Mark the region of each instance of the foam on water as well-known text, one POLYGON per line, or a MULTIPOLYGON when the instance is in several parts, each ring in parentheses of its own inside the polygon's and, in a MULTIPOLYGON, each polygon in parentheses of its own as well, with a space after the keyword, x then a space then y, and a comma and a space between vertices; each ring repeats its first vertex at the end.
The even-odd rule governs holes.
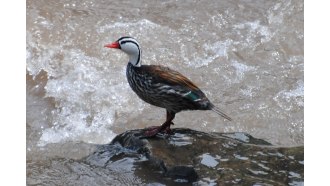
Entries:
POLYGON ((236 80, 230 80, 233 82, 237 82, 241 81, 244 77, 244 76, 246 73, 246 72, 255 70, 256 68, 252 66, 249 66, 245 64, 239 62, 235 60, 232 61, 232 66, 235 68, 237 76, 236 80))
MULTIPOLYGON (((40 49, 40 55, 33 59, 30 54, 31 50, 36 48, 30 48, 27 56, 30 63, 28 63, 28 69, 30 73, 37 74, 40 70, 44 70, 48 72, 50 77, 45 87, 46 97, 51 97, 55 99, 57 109, 50 113, 54 119, 51 128, 43 129, 39 144, 42 146, 48 143, 57 143, 63 141, 83 141, 91 143, 108 143, 115 135, 111 129, 115 119, 115 111, 119 109, 123 112, 129 112, 140 113, 135 107, 142 109, 144 105, 134 99, 130 99, 132 95, 129 87, 127 83, 123 83, 125 76, 124 65, 120 70, 104 67, 107 63, 97 58, 87 56, 83 51, 77 49, 63 50, 59 47, 53 47, 52 49, 44 50, 40 49), (62 56, 61 60, 57 60, 55 56, 60 54, 60 52, 62 56), (53 66, 52 63, 57 63, 57 66, 53 66)), ((34 46, 33 42, 29 42, 30 46, 34 46)))
POLYGON ((112 24, 108 24, 100 27, 98 30, 99 33, 103 33, 113 31, 114 29, 117 30, 125 29, 138 28, 139 30, 156 29, 160 27, 160 26, 146 19, 143 19, 136 22, 116 22, 112 24))
POLYGON ((277 95, 273 98, 282 109, 289 111, 298 106, 298 107, 302 107, 304 106, 304 102, 303 98, 304 94, 304 85, 302 81, 298 81, 297 84, 298 84, 297 87, 294 88, 289 90, 283 90, 276 94, 277 95))
POLYGON ((204 43, 201 48, 198 49, 203 52, 201 53, 197 53, 198 55, 193 54, 192 56, 190 52, 186 45, 181 44, 181 56, 185 64, 196 67, 196 68, 204 66, 206 66, 216 60, 220 60, 217 58, 221 58, 228 59, 228 55, 227 53, 228 47, 232 45, 232 41, 231 40, 228 40, 224 41, 217 41, 214 43, 204 43))
POLYGON ((260 40, 261 43, 267 42, 271 39, 273 35, 272 33, 267 26, 263 25, 261 25, 259 20, 257 20, 253 22, 246 22, 234 25, 235 31, 243 37, 245 37, 244 47, 250 47, 254 45, 258 44, 257 39, 255 36, 257 35, 260 40), (242 32, 244 33, 248 30, 249 34, 242 34, 242 32))

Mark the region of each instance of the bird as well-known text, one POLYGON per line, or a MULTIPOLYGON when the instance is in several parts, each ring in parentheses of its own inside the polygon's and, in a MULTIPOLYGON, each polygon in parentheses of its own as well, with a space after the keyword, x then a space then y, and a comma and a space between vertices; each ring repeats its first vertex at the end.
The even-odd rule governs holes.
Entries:
POLYGON ((227 115, 227 114, 214 105, 198 87, 189 79, 180 73, 167 67, 159 65, 142 65, 141 58, 142 50, 137 40, 132 37, 124 36, 109 44, 103 46, 107 48, 119 49, 129 56, 129 61, 126 68, 126 74, 127 80, 132 90, 144 101, 152 105, 166 109, 166 120, 162 125, 158 126, 148 127, 143 136, 150 137, 156 136, 159 133, 163 132, 167 135, 172 133, 170 126, 174 125, 173 120, 176 114, 182 111, 191 110, 211 110, 230 121, 233 119, 227 115))

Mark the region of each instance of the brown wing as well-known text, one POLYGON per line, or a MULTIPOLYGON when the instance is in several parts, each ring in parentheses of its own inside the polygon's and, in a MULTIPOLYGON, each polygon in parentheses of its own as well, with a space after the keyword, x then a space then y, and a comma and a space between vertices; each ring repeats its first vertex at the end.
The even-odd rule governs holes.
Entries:
POLYGON ((142 65, 139 69, 139 73, 151 79, 150 83, 158 86, 159 87, 163 87, 163 85, 167 85, 171 87, 173 91, 168 91, 167 97, 169 97, 176 102, 181 102, 179 106, 185 106, 179 109, 184 110, 190 109, 191 110, 197 109, 202 110, 207 110, 211 109, 212 104, 211 103, 203 92, 191 81, 189 79, 178 72, 166 67, 153 65, 142 65))
POLYGON ((142 65, 141 67, 142 73, 146 73, 151 75, 157 82, 162 83, 169 84, 173 86, 180 86, 188 88, 195 91, 200 91, 200 89, 191 81, 189 79, 178 72, 171 69, 170 68, 156 65, 142 65))

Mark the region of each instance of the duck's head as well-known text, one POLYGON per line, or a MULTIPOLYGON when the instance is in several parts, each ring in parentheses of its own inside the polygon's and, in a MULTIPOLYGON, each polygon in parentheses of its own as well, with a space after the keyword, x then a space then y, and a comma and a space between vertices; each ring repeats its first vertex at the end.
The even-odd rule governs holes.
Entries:
POLYGON ((129 61, 132 65, 136 66, 140 66, 141 64, 141 51, 140 46, 137 41, 134 38, 126 36, 120 38, 116 41, 110 44, 106 44, 104 47, 110 48, 114 48, 122 50, 124 52, 129 55, 129 61))

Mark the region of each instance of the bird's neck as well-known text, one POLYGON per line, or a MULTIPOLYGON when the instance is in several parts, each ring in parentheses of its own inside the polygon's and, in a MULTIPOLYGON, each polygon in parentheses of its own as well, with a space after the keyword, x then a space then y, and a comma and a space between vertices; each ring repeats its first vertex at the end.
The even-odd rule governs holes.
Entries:
POLYGON ((141 51, 139 50, 138 52, 133 54, 129 55, 129 61, 132 65, 136 67, 140 67, 141 65, 141 51))

